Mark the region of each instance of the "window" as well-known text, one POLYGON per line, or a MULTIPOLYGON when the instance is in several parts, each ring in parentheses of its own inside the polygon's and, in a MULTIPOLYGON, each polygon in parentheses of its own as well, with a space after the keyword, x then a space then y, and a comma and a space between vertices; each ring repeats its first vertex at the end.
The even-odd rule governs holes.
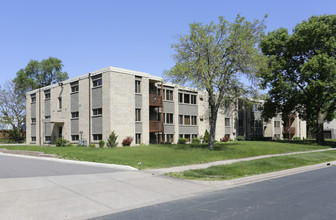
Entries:
POLYGON ((165 123, 168 124, 173 124, 173 114, 171 113, 166 113, 166 119, 165 123))
POLYGON ((197 125, 197 116, 191 116, 191 125, 197 125))
POLYGON ((58 101, 59 107, 58 105, 59 109, 62 109, 62 97, 58 97, 58 101))
POLYGON ((183 103, 183 94, 181 93, 179 93, 179 103, 183 103))
POLYGON ((141 142, 141 134, 139 133, 138 132, 135 136, 135 144, 140 144, 141 142))
POLYGON ((94 116, 98 115, 102 115, 102 108, 96 108, 98 109, 93 109, 93 114, 94 116))
POLYGON ((141 93, 141 81, 137 80, 135 80, 135 93, 141 93))
POLYGON ((184 94, 184 103, 190 103, 190 95, 188 94, 184 94))
POLYGON ((96 141, 102 140, 102 134, 93 134, 93 140, 96 141))
POLYGON ((191 95, 191 104, 198 104, 196 102, 197 96, 195 95, 191 95))
POLYGON ((184 118, 184 124, 186 125, 190 125, 190 116, 189 115, 185 115, 184 118))
POLYGON ((135 109, 135 121, 141 121, 141 109, 135 109))
POLYGON ((102 78, 97 79, 93 80, 93 87, 97 87, 102 85, 102 78))
POLYGON ((185 138, 187 141, 188 142, 192 141, 190 139, 190 134, 185 134, 185 138))
POLYGON ((49 115, 44 117, 46 118, 44 119, 50 119, 52 117, 49 115))
POLYGON ((80 91, 79 90, 79 88, 78 81, 76 82, 71 83, 71 91, 72 93, 80 91))
POLYGON ((36 94, 32 94, 31 97, 31 102, 34 103, 36 102, 36 94))
POLYGON ((183 138, 183 134, 179 134, 179 138, 183 138))
POLYGON ((79 117, 79 112, 78 111, 76 112, 72 112, 71 114, 71 118, 74 119, 79 117))
POLYGON ((280 128, 280 121, 274 121, 274 127, 276 128, 280 128))
POLYGON ((225 118, 225 125, 226 127, 230 127, 230 118, 225 118))
POLYGON ((31 118, 31 122, 32 124, 36 123, 36 118, 31 118))
POLYGON ((166 90, 166 100, 173 101, 173 91, 171 90, 166 90))
POLYGON ((196 134, 192 134, 192 138, 197 138, 199 136, 196 134))
POLYGON ((179 115, 179 124, 182 125, 183 125, 183 115, 179 115))
POLYGON ((46 100, 50 99, 50 88, 49 90, 45 90, 44 92, 45 94, 45 98, 46 100))
POLYGON ((36 141, 36 137, 34 136, 32 136, 31 139, 32 142, 35 142, 36 141))
POLYGON ((50 142, 51 140, 51 136, 45 136, 45 140, 46 142, 50 142))
POLYGON ((79 135, 71 135, 71 140, 74 141, 79 141, 79 135))
POLYGON ((166 137, 167 137, 166 140, 167 142, 172 143, 174 142, 174 135, 172 134, 167 134, 166 137))

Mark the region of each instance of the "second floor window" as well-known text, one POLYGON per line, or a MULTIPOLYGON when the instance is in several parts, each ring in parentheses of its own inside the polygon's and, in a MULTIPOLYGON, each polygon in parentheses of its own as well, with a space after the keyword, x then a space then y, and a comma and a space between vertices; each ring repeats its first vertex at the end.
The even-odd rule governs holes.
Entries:
POLYGON ((230 118, 225 118, 225 126, 228 127, 230 126, 230 118))
POLYGON ((94 116, 98 115, 102 115, 102 108, 96 108, 98 109, 93 109, 93 114, 94 116))
POLYGON ((165 120, 166 124, 173 124, 173 114, 171 113, 166 113, 166 122, 165 120))
POLYGON ((191 104, 197 104, 196 99, 197 101, 197 96, 195 95, 191 95, 191 104))
POLYGON ((184 94, 184 103, 190 103, 190 95, 188 94, 184 94))
POLYGON ((190 116, 189 115, 185 115, 184 118, 184 124, 186 125, 190 125, 190 116))
POLYGON ((191 125, 197 125, 197 116, 191 116, 191 125))
POLYGON ((183 94, 181 93, 179 93, 179 103, 183 103, 183 94))
POLYGON ((93 80, 93 87, 97 87, 102 85, 102 78, 97 79, 93 80))
POLYGON ((31 102, 34 103, 36 102, 36 94, 32 94, 31 97, 31 102))
POLYGON ((137 80, 135 80, 135 93, 141 93, 141 81, 137 80))
POLYGON ((72 93, 77 92, 79 91, 79 87, 78 82, 76 83, 71 84, 71 91, 72 93))
POLYGON ((166 100, 174 101, 173 100, 173 91, 169 90, 166 90, 166 100))
POLYGON ((182 125, 183 125, 183 115, 179 115, 179 124, 182 125))
POLYGON ((274 121, 274 127, 279 128, 280 128, 280 121, 274 121))
POLYGON ((141 109, 135 109, 135 121, 141 121, 141 109))
POLYGON ((46 100, 50 99, 50 90, 47 90, 43 93, 45 93, 45 98, 46 100))

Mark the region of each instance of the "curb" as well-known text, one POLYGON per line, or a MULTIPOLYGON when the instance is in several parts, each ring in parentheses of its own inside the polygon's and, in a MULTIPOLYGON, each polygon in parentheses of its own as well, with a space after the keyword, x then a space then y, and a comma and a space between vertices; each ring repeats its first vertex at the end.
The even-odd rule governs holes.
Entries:
POLYGON ((94 166, 99 167, 112 168, 130 171, 139 170, 135 168, 130 166, 124 165, 112 164, 100 163, 84 161, 79 161, 66 159, 56 158, 41 157, 24 155, 12 154, 0 152, 0 155, 7 156, 17 157, 31 159, 35 159, 51 161, 58 162, 74 164, 83 165, 94 166))

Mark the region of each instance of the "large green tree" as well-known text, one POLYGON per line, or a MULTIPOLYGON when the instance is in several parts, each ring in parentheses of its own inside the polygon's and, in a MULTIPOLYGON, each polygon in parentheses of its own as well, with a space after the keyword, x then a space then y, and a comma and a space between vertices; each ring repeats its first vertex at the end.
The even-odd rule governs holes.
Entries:
POLYGON ((269 87, 269 97, 264 106, 264 117, 269 118, 278 113, 285 115, 295 112, 307 121, 308 127, 312 128, 316 135, 316 141, 320 144, 324 143, 323 130, 323 123, 327 120, 331 120, 335 117, 336 103, 336 61, 335 57, 336 49, 336 15, 325 15, 321 16, 312 16, 308 20, 296 25, 292 33, 290 35, 287 29, 283 28, 270 32, 262 41, 260 45, 263 53, 269 57, 269 70, 262 73, 264 80, 264 86, 269 87))
POLYGON ((216 128, 217 117, 219 108, 224 105, 225 100, 237 96, 244 91, 244 87, 240 80, 244 74, 247 78, 251 80, 255 78, 257 67, 263 60, 260 52, 256 46, 262 35, 265 27, 264 20, 260 21, 256 20, 252 22, 246 21, 245 18, 238 15, 234 21, 230 22, 219 16, 218 25, 213 22, 207 25, 199 23, 191 23, 189 33, 179 37, 178 43, 171 45, 175 50, 174 58, 176 62, 175 66, 165 73, 172 82, 194 87, 202 90, 206 90, 208 96, 210 128, 210 135, 208 145, 209 149, 213 149, 214 145, 216 128))
POLYGON ((13 81, 15 85, 17 91, 24 96, 26 92, 35 89, 40 88, 46 86, 68 79, 68 73, 62 71, 63 66, 62 61, 57 58, 50 57, 47 59, 45 59, 40 62, 36 60, 31 60, 25 68, 21 69, 17 72, 16 77, 13 81))

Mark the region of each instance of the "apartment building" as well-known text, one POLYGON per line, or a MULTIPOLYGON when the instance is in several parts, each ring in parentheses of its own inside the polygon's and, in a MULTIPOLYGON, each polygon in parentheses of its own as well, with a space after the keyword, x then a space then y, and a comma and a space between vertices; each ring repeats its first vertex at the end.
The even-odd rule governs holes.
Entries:
MULTIPOLYGON (((181 136, 189 141, 194 137, 201 137, 209 126, 208 105, 206 92, 162 82, 162 78, 145 73, 112 67, 108 67, 84 75, 42 88, 28 92, 26 98, 27 107, 26 136, 27 144, 35 144, 44 145, 53 144, 57 138, 62 137, 73 143, 83 142, 87 144, 96 144, 101 140, 106 140, 113 130, 118 136, 119 145, 125 137, 130 136, 134 138, 132 145, 165 142, 176 143, 181 136)), ((286 131, 290 138, 296 136, 305 138, 305 122, 295 116, 288 125, 279 116, 266 123, 260 118, 260 102, 256 102, 252 109, 240 108, 236 112, 228 107, 219 113, 216 130, 216 141, 225 135, 233 139, 240 134, 251 139, 263 136, 280 139, 286 137, 286 131)))

